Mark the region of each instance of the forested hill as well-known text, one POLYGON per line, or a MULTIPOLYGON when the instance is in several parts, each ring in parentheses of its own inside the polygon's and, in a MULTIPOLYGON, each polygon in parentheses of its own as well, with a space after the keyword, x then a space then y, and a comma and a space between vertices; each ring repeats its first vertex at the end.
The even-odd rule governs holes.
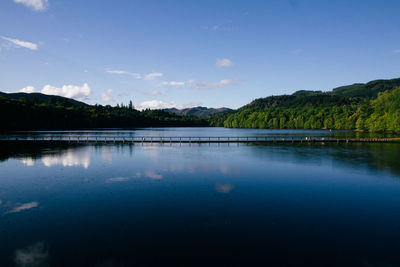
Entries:
POLYGON ((333 89, 330 93, 334 95, 339 95, 349 97, 369 97, 376 98, 378 95, 378 93, 393 89, 400 86, 400 78, 395 79, 387 80, 377 80, 371 81, 365 84, 359 83, 351 85, 338 87, 333 89))
POLYGON ((318 91, 310 91, 304 90, 298 91, 290 95, 271 96, 263 98, 256 99, 249 104, 248 104, 238 110, 247 109, 260 109, 276 107, 289 107, 300 106, 305 104, 320 105, 340 105, 352 103, 356 101, 360 102, 365 98, 377 98, 378 93, 393 89, 400 86, 400 78, 396 79, 386 80, 375 80, 364 84, 360 83, 338 87, 326 92, 318 91))
POLYGON ((218 109, 198 106, 198 107, 187 108, 183 109, 179 109, 173 108, 165 109, 163 110, 174 114, 188 116, 193 116, 203 118, 208 118, 212 116, 213 115, 223 113, 230 111, 232 110, 228 108, 216 108, 218 109))
POLYGON ((208 126, 208 121, 199 118, 175 115, 161 110, 148 110, 140 111, 136 110, 131 106, 116 106, 116 107, 96 105, 90 105, 71 99, 55 96, 50 96, 38 93, 28 94, 21 93, 13 94, 0 93, 0 131, 13 130, 39 130, 62 129, 115 128, 155 127, 170 126, 208 126))
POLYGON ((212 126, 220 126, 236 128, 273 128, 282 129, 286 128, 293 129, 353 129, 375 131, 389 131, 400 132, 400 79, 394 79, 392 80, 378 80, 363 84, 355 84, 347 86, 339 87, 327 92, 317 91, 298 91, 291 95, 272 96, 255 100, 234 112, 211 117, 209 121, 212 126))
POLYGON ((45 104, 57 106, 72 107, 89 106, 89 105, 83 102, 68 98, 59 96, 42 94, 43 93, 6 93, 0 92, 0 97, 2 97, 15 100, 21 100, 27 103, 36 104, 45 104))

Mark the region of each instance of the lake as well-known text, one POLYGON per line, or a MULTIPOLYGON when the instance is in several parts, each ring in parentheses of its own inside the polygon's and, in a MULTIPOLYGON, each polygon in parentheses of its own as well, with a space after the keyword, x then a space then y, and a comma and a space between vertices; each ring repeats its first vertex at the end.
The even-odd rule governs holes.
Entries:
MULTIPOLYGON (((370 143, 327 144, 319 143, 297 144, 129 144, 57 144, 21 145, 0 147, 0 266, 139 266, 176 264, 181 265, 252 265, 297 266, 301 265, 336 266, 400 266, 400 144, 370 143)), ((94 134, 101 136, 240 136, 267 135, 290 136, 352 136, 361 134, 347 131, 264 130, 209 128, 153 128, 155 129, 51 132, 22 132, 1 134, 6 137, 94 134)))

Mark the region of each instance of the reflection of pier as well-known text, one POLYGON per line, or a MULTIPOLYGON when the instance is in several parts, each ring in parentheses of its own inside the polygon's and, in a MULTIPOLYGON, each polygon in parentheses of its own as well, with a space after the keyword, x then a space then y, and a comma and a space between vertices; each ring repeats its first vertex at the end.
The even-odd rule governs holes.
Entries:
POLYGON ((296 136, 292 137, 272 136, 242 136, 238 137, 226 136, 213 137, 175 136, 149 136, 119 137, 97 136, 94 135, 82 136, 73 135, 73 136, 60 135, 58 136, 55 135, 51 136, 37 136, 6 137, 1 138, 0 142, 18 142, 41 143, 45 142, 64 143, 172 143, 199 143, 197 144, 204 143, 351 143, 400 143, 400 138, 342 138, 320 137, 310 137, 296 136))

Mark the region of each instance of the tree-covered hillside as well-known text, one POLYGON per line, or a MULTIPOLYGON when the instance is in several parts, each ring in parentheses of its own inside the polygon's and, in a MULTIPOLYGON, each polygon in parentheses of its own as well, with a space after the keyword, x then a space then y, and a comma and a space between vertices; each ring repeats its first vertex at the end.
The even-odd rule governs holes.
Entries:
MULTIPOLYGON (((200 118, 179 116, 160 110, 148 110, 140 111, 136 110, 131 106, 119 106, 115 107, 96 105, 90 105, 70 99, 59 97, 41 98, 42 101, 24 97, 15 99, 6 97, 3 94, 0 98, 0 131, 11 130, 36 130, 59 129, 107 128, 123 128, 146 127, 171 126, 207 126, 208 122, 200 118), (42 100, 47 99, 48 101, 42 100)), ((40 93, 39 96, 44 96, 40 93)))
POLYGON ((296 129, 353 129, 373 131, 385 131, 400 132, 400 87, 394 88, 394 86, 400 86, 400 79, 392 80, 379 80, 370 82, 366 84, 358 84, 347 86, 337 88, 329 92, 313 91, 299 91, 291 95, 274 96, 258 99, 232 113, 218 116, 211 117, 209 121, 212 126, 222 126, 232 128, 255 128, 296 129))
POLYGON ((223 113, 230 111, 232 110, 228 108, 210 108, 198 106, 198 107, 187 108, 183 109, 179 109, 173 108, 165 109, 163 110, 177 115, 192 116, 203 118, 208 118, 212 116, 213 115, 223 113))
POLYGON ((45 104, 57 106, 72 107, 89 106, 89 105, 83 102, 79 101, 69 98, 53 95, 48 95, 40 93, 6 93, 0 92, 0 97, 2 97, 15 100, 22 100, 28 103, 35 104, 45 104))
POLYGON ((393 89, 400 86, 400 78, 395 79, 387 80, 377 80, 371 81, 365 84, 360 83, 346 86, 339 87, 332 90, 331 94, 344 96, 349 97, 372 97, 374 98, 378 96, 378 93, 393 89))

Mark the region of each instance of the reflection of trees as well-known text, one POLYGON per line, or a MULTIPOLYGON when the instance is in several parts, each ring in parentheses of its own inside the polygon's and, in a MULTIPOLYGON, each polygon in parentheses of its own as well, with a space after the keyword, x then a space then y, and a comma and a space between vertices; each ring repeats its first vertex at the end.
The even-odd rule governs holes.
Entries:
MULTIPOLYGON (((334 144, 330 143, 322 144, 316 143, 296 144, 274 144, 256 145, 252 146, 252 150, 259 159, 261 157, 270 161, 275 161, 296 163, 319 164, 325 161, 331 161, 334 166, 342 167, 363 168, 384 172, 388 172, 400 177, 400 164, 397 163, 400 156, 400 144, 370 143, 362 143, 334 144)), ((12 158, 19 158, 25 161, 24 164, 31 165, 37 160, 47 159, 46 163, 57 162, 61 164, 67 159, 66 163, 81 162, 82 151, 85 150, 88 154, 92 153, 86 149, 88 145, 82 144, 29 144, 0 142, 0 162, 12 158)), ((174 161, 174 164, 165 167, 170 171, 177 171, 184 170, 190 172, 202 171, 207 172, 218 171, 222 173, 236 173, 241 172, 237 169, 233 169, 229 164, 225 165, 220 162, 208 163, 210 162, 198 162, 194 165, 174 161)), ((118 153, 127 153, 133 147, 128 145, 116 145, 118 153)), ((106 146, 109 150, 109 145, 95 145, 93 150, 98 153, 104 150, 106 146)), ((155 149, 159 153, 170 153, 167 151, 163 151, 155 149)), ((148 154, 154 150, 148 150, 148 154)), ((83 163, 79 165, 86 166, 83 163)))
POLYGON ((337 144, 328 143, 324 144, 312 143, 307 144, 273 144, 257 145, 253 146, 253 151, 257 153, 257 157, 267 157, 268 160, 295 163, 320 164, 324 161, 332 161, 332 164, 337 167, 366 168, 383 172, 388 171, 396 176, 400 176, 400 166, 399 162, 400 154, 400 144, 370 143, 359 143, 337 144))
POLYGON ((62 155, 68 155, 71 159, 71 153, 79 153, 79 149, 84 147, 86 145, 74 144, 50 144, 41 143, 43 144, 21 143, 17 143, 0 142, 0 162, 8 159, 9 158, 22 158, 23 161, 25 161, 26 165, 32 165, 33 162, 39 159, 47 159, 51 161, 50 163, 56 160, 60 161, 62 155))

